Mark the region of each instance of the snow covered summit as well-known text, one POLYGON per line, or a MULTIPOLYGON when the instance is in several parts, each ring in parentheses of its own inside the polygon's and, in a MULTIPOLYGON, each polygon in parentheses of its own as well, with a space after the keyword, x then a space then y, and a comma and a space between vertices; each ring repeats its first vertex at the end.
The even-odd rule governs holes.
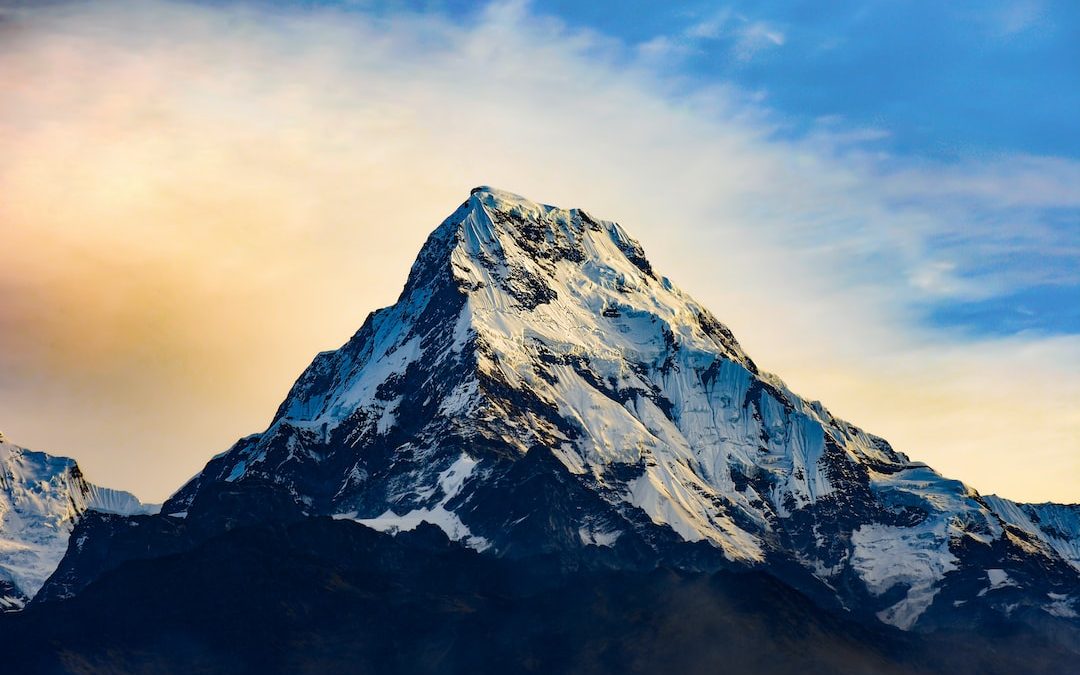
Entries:
MULTIPOLYGON (((575 210, 543 205, 492 188, 478 188, 425 242, 396 305, 373 312, 345 346, 319 355, 292 388, 266 432, 244 438, 209 464, 162 507, 166 516, 198 520, 221 500, 278 489, 304 513, 352 519, 385 531, 409 530, 425 520, 485 554, 511 557, 601 547, 610 551, 612 564, 762 567, 814 587, 816 595, 903 628, 932 623, 961 610, 1003 614, 1028 610, 1066 618, 1077 615, 1080 569, 1074 553, 1078 530, 1048 532, 1040 510, 989 499, 894 450, 889 444, 789 391, 780 379, 760 371, 723 324, 649 265, 642 248, 618 225, 575 210)), ((1055 523, 1076 523, 1076 507, 1049 505, 1055 523)))

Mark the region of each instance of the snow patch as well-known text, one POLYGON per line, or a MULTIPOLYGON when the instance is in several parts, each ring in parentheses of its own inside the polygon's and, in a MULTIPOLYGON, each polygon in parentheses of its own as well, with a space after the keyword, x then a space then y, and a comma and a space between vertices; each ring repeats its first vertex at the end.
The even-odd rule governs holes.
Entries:
POLYGON ((1065 594, 1051 593, 1046 594, 1052 602, 1044 607, 1045 611, 1054 616, 1071 619, 1080 617, 1075 607, 1075 599, 1065 594))
POLYGON ((390 509, 375 518, 357 518, 356 513, 336 514, 334 519, 349 519, 382 532, 393 534, 403 531, 411 531, 423 522, 438 526, 451 540, 459 541, 478 551, 482 551, 490 547, 490 543, 482 537, 474 536, 456 514, 445 507, 449 501, 459 493, 466 480, 470 477, 477 465, 477 461, 463 453, 451 466, 439 474, 438 485, 443 494, 439 502, 430 507, 416 509, 400 515, 390 509))
POLYGON ((613 547, 615 543, 623 533, 620 531, 601 531, 583 527, 579 529, 579 537, 583 544, 590 545, 608 547, 613 547))
POLYGON ((1005 587, 1012 586, 1019 586, 1016 582, 1009 577, 1005 570, 999 569, 987 569, 986 571, 988 579, 990 583, 990 589, 994 590, 1005 587))
POLYGON ((927 525, 909 528, 880 525, 863 525, 851 535, 852 546, 851 565, 873 595, 881 595, 900 583, 908 586, 906 597, 877 615, 881 620, 905 630, 911 628, 920 616, 930 605, 938 590, 935 585, 950 571, 957 569, 958 559, 950 552, 946 524, 942 521, 932 521, 927 525))
POLYGON ((226 482, 234 482, 243 476, 246 471, 247 462, 241 459, 232 469, 231 471, 225 479, 226 482))
POLYGON ((378 420, 376 426, 376 432, 380 435, 384 435, 396 425, 396 410, 404 397, 399 396, 387 403, 378 420))

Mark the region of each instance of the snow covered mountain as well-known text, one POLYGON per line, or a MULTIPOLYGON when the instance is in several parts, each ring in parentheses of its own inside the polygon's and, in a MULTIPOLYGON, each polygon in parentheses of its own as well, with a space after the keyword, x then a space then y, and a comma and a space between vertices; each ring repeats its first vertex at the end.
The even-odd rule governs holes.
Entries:
POLYGON ((25 449, 9 442, 0 433, 0 611, 21 609, 34 595, 57 566, 67 549, 69 536, 82 515, 89 510, 125 515, 156 512, 157 507, 143 504, 130 493, 97 486, 86 481, 80 469, 74 460, 25 449))
MULTIPOLYGON (((395 533, 428 521, 475 550, 502 557, 603 548, 614 566, 674 565, 694 569, 745 567, 768 569, 829 606, 866 614, 903 629, 947 624, 956 616, 1007 616, 1034 613, 1070 622, 1080 608, 1079 507, 1018 504, 986 497, 895 450, 887 443, 791 392, 779 378, 761 371, 717 318, 652 268, 641 247, 619 225, 489 188, 477 188, 425 243, 396 305, 374 312, 343 348, 320 354, 292 388, 266 432, 244 438, 209 464, 163 506, 158 532, 238 521, 230 510, 243 503, 244 518, 271 501, 275 513, 333 516, 395 533)), ((85 565, 74 547, 55 581, 55 598, 76 593, 90 570, 109 566, 100 546, 85 565)), ((101 522, 92 536, 122 538, 115 550, 145 551, 125 528, 101 522)))

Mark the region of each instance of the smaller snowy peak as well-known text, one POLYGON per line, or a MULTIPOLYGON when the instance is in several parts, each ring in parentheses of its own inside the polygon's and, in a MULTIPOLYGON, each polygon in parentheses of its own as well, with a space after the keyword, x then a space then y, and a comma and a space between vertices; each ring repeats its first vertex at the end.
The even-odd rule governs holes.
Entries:
POLYGON ((68 539, 75 524, 83 513, 91 509, 124 515, 155 513, 156 506, 143 504, 131 493, 97 486, 86 481, 75 460, 34 451, 15 445, 5 438, 0 440, 0 611, 19 609, 33 596, 56 567, 67 549, 68 539))

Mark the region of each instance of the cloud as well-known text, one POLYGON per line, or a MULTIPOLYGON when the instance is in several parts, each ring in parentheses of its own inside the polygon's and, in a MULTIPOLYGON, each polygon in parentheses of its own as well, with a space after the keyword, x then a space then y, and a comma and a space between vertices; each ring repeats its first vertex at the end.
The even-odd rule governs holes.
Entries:
POLYGON ((665 35, 659 35, 638 44, 635 49, 636 55, 640 61, 653 65, 661 65, 682 59, 694 51, 692 47, 684 40, 665 35))
POLYGON ((751 19, 744 15, 736 12, 729 7, 723 9, 709 17, 690 26, 685 32, 685 36, 692 40, 722 40, 731 42, 731 54, 737 61, 749 61, 759 52, 766 49, 785 45, 786 36, 780 29, 764 21, 751 19))
MULTIPOLYGON (((342 344, 372 309, 392 302, 423 239, 474 185, 489 184, 621 221, 643 242, 653 263, 728 322, 757 361, 845 417, 892 440, 898 448, 984 490, 1027 499, 1078 500, 1074 479, 1080 472, 1080 339, 1075 336, 978 338, 927 328, 917 320, 923 302, 997 292, 967 273, 991 249, 1062 250, 1061 240, 1037 227, 1043 210, 1076 206, 1067 184, 1078 168, 1070 159, 1033 157, 951 165, 907 162, 875 151, 874 136, 828 126, 796 137, 751 95, 734 87, 692 88, 662 64, 601 35, 569 28, 520 4, 497 4, 462 25, 435 14, 265 10, 249 5, 210 6, 156 1, 62 5, 10 13, 0 29, 0 193, 0 424, 17 442, 78 456, 92 478, 159 500, 236 437, 260 429, 313 353, 342 344)), ((993 280, 1001 288, 1026 281, 1020 273, 993 280)))

